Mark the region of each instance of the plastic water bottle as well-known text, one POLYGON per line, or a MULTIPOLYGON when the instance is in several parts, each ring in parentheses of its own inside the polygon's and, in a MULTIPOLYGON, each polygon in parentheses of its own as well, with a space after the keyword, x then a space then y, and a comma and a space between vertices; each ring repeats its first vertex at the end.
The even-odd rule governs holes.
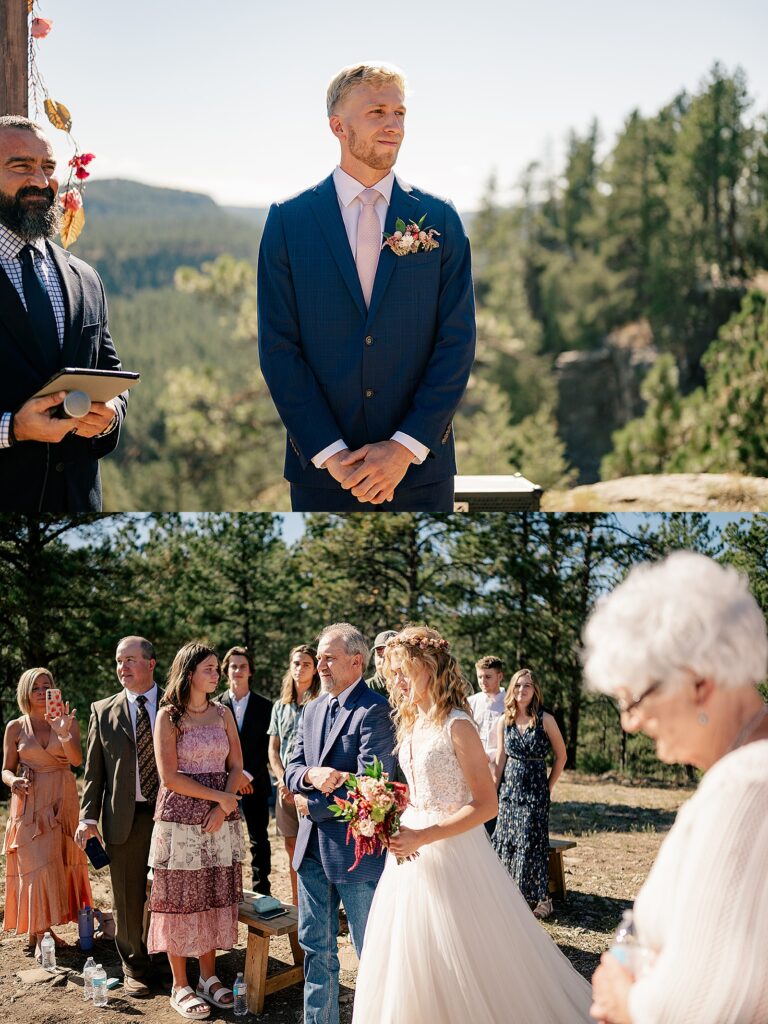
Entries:
POLYGON ((237 1016, 244 1016, 248 1013, 247 1000, 247 987, 242 972, 237 975, 233 988, 234 1002, 234 1014, 237 1016))
POLYGON ((40 944, 41 954, 41 965, 45 970, 52 971, 56 970, 56 963, 55 942, 50 932, 46 932, 40 944))
POLYGON ((633 914, 631 910, 625 910, 622 916, 621 922, 615 934, 610 951, 611 955, 623 966, 635 974, 635 957, 637 946, 637 942, 634 930, 633 914))
POLYGON ((92 982, 93 976, 96 966, 94 959, 90 956, 85 963, 82 976, 83 978, 84 1000, 89 1000, 93 998, 93 987, 92 982))
POLYGON ((101 964, 97 964, 92 975, 92 982, 93 1002, 94 1006, 101 1007, 106 1006, 108 1001, 107 989, 106 985, 107 979, 106 973, 101 964))

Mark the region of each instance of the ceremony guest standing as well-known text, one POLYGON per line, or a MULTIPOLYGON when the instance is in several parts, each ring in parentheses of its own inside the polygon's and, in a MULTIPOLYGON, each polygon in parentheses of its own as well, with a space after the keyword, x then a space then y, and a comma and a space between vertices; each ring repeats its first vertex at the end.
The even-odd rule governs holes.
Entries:
POLYGON ((293 795, 284 783, 285 768, 292 756, 299 720, 306 702, 317 696, 320 690, 320 679, 317 669, 317 654, 315 649, 309 645, 302 644, 295 647, 290 652, 288 669, 283 677, 280 697, 274 702, 268 731, 269 737, 269 762, 277 781, 276 824, 278 833, 283 836, 289 864, 293 902, 298 907, 297 876, 292 864, 298 827, 298 818, 293 795))
POLYGON ((117 676, 122 686, 121 692, 94 703, 91 708, 79 826, 75 838, 82 849, 93 835, 102 843, 98 823, 101 818, 105 847, 108 854, 116 931, 115 942, 123 967, 125 993, 138 997, 149 996, 148 982, 151 966, 145 941, 144 924, 149 851, 155 805, 159 783, 153 743, 153 730, 161 693, 153 677, 156 660, 153 645, 142 636, 127 636, 118 643, 116 653, 117 676))
POLYGON ((768 884, 768 708, 756 686, 767 678, 768 648, 764 614, 752 595, 746 577, 702 555, 680 551, 661 562, 636 567, 614 591, 597 605, 583 633, 585 675, 588 687, 616 699, 625 731, 642 731, 655 742, 657 755, 663 763, 693 764, 705 773, 695 794, 681 808, 633 905, 635 934, 641 955, 638 970, 628 970, 607 953, 593 978, 593 1017, 608 1024, 762 1024, 768 1020, 768 884))
POLYGON ((549 814, 551 793, 566 763, 565 744, 554 717, 543 710, 543 698, 541 688, 529 669, 521 669, 512 678, 505 700, 505 712, 497 724, 496 784, 502 781, 499 793, 499 813, 492 844, 538 918, 548 917, 553 908, 548 894, 549 814), (554 764, 547 775, 545 759, 551 746, 555 756, 554 764))
POLYGON ((106 300, 101 279, 86 262, 50 241, 58 230, 62 211, 56 200, 58 184, 52 146, 40 127, 23 116, 0 116, 0 510, 69 513, 100 511, 102 503, 98 460, 115 449, 126 411, 127 392, 106 403, 93 402, 89 413, 81 419, 56 418, 54 411, 65 396, 64 390, 43 398, 31 398, 58 370, 68 367, 119 371, 121 365, 108 329, 106 300))
POLYGON ((368 657, 368 644, 359 630, 346 622, 326 626, 318 640, 318 666, 323 694, 307 704, 300 721, 294 753, 284 773, 287 786, 294 794, 300 820, 293 864, 299 876, 299 940, 305 955, 304 1024, 339 1024, 337 939, 340 902, 344 906, 355 951, 360 955, 371 901, 384 864, 384 856, 367 856, 351 874, 355 847, 346 843, 347 825, 330 812, 334 796, 346 797, 345 781, 350 773, 359 774, 378 757, 387 773, 392 771, 394 738, 388 703, 366 685, 362 676, 368 657))
POLYGON ((394 168, 405 131, 405 82, 401 72, 387 65, 362 63, 342 69, 328 86, 326 101, 330 130, 340 145, 340 165, 323 181, 296 196, 271 206, 263 231, 258 268, 258 327, 260 366, 287 433, 284 475, 290 483, 293 510, 338 512, 367 510, 452 512, 455 465, 453 418, 465 390, 473 361, 476 330, 469 241, 453 204, 396 178, 394 168), (401 254, 381 242, 387 232, 401 254))
POLYGON ((387 684, 383 674, 385 647, 387 640, 396 635, 395 630, 386 630, 377 634, 371 653, 374 658, 375 672, 366 681, 369 687, 386 698, 389 698, 389 694, 387 684))
MULTIPOLYGON (((505 691, 501 684, 503 680, 503 664, 500 658, 493 656, 485 656, 476 662, 475 667, 477 679, 480 691, 469 696, 468 701, 474 720, 478 726, 480 737, 489 760, 489 766, 493 775, 496 758, 497 740, 497 723, 504 710, 505 691)), ((493 818, 485 823, 486 831, 492 836, 497 819, 493 818)))
POLYGON ((72 768, 82 763, 79 727, 73 710, 65 703, 63 716, 55 716, 46 712, 46 689, 56 687, 51 672, 44 668, 32 668, 21 674, 17 689, 17 702, 22 716, 8 723, 5 731, 2 780, 11 790, 10 811, 2 850, 6 858, 4 931, 15 930, 17 934, 27 933, 29 945, 39 954, 39 942, 48 930, 58 945, 67 945, 53 930, 52 926, 77 920, 79 907, 92 904, 86 857, 73 841, 78 819, 78 796, 72 768))
POLYGON ((180 649, 172 663, 155 730, 155 753, 162 783, 158 799, 149 860, 153 873, 150 907, 152 913, 147 943, 151 952, 167 951, 173 974, 171 1005, 181 1016, 195 1020, 210 1015, 209 1004, 228 1010, 233 1006, 233 993, 215 975, 216 949, 230 950, 237 941, 239 903, 242 899, 242 865, 245 849, 237 795, 243 780, 241 748, 235 721, 229 708, 211 700, 220 680, 218 657, 210 647, 193 641, 180 649), (187 960, 191 956, 199 960, 199 980, 195 994, 187 980, 187 960))
POLYGON ((242 796, 239 809, 246 823, 249 837, 253 890, 263 895, 270 895, 271 850, 268 833, 271 786, 268 768, 269 729, 272 707, 268 699, 250 688, 254 670, 252 659, 246 647, 236 646, 227 651, 222 662, 222 673, 228 681, 228 690, 220 699, 221 704, 233 712, 241 744, 245 779, 239 791, 242 796))

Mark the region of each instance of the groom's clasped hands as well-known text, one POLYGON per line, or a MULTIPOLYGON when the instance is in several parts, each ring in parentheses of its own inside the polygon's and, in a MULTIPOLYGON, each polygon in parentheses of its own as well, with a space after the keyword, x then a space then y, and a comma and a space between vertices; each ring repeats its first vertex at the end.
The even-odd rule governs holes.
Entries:
POLYGON ((393 439, 367 444, 353 452, 346 448, 330 457, 325 463, 325 467, 344 489, 349 490, 361 502, 379 504, 393 499, 395 490, 403 478, 409 466, 414 460, 414 455, 408 448, 393 439))

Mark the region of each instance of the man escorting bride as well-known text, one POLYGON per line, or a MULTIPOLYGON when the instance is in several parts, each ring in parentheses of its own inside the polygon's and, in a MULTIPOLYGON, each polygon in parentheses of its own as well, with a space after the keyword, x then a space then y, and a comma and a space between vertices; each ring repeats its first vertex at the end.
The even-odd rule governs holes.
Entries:
POLYGON ((401 832, 393 839, 368 919, 357 982, 353 1024, 421 1024, 431 1020, 446 1024, 464 1024, 471 1019, 486 1024, 572 1024, 589 1021, 590 988, 535 920, 518 889, 495 854, 482 824, 497 814, 497 801, 485 753, 467 704, 468 686, 444 639, 425 625, 406 628, 388 642, 384 670, 393 692, 407 692, 396 709, 398 755, 410 789, 410 805, 403 815, 401 832), (509 973, 513 967, 518 983, 511 987, 509 973), (499 965, 500 952, 510 960, 506 966, 499 965))

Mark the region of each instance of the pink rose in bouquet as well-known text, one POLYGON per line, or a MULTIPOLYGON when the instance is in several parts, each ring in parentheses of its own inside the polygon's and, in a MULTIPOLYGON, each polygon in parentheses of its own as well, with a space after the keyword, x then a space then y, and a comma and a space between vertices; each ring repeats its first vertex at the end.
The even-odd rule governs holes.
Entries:
POLYGON ((375 757, 373 765, 367 766, 362 776, 351 775, 345 784, 350 793, 348 800, 335 797, 330 809, 337 818, 348 823, 347 844, 354 838, 355 848, 355 861, 349 871, 354 870, 366 854, 378 854, 388 843, 389 839, 399 831, 401 814, 408 804, 408 789, 404 784, 389 781, 388 774, 384 772, 382 762, 375 757))

